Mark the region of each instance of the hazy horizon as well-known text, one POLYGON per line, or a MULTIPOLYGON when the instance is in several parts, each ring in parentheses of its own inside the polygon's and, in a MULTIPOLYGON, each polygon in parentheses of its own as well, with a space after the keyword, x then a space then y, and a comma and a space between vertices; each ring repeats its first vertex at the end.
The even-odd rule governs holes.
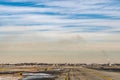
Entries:
POLYGON ((120 1, 118 0, 35 0, 3 0, 5 1, 0 0, 0 55, 0 63, 19 63, 24 62, 57 63, 109 63, 107 62, 116 63, 120 63, 120 8, 120 1))

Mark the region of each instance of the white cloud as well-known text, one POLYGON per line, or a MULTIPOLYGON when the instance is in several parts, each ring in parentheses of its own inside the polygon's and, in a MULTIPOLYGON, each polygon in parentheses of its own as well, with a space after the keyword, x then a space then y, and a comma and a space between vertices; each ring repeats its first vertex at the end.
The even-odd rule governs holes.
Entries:
POLYGON ((5 27, 0 27, 0 31, 3 32, 11 32, 9 31, 13 32, 16 31, 14 32, 23 31, 30 31, 41 30, 45 30, 46 29, 51 30, 57 27, 55 26, 3 26, 5 27))
POLYGON ((59 59, 63 60, 60 62, 66 62, 64 61, 73 62, 77 62, 81 61, 90 62, 104 62, 102 55, 102 51, 105 50, 114 60, 111 61, 116 62, 120 61, 119 58, 120 38, 119 39, 120 29, 120 9, 119 0, 4 0, 9 4, 4 4, 0 3, 0 51, 1 61, 6 62, 18 62, 33 61, 37 61, 48 62, 48 59, 50 60, 49 62, 55 62, 59 59), (25 2, 24 6, 17 4, 19 5, 10 4, 14 2, 25 2), (29 7, 26 3, 28 2, 33 4, 29 5, 29 7), (42 56, 44 58, 39 58, 42 56), (14 59, 16 60, 18 61, 14 61, 14 59))
MULTIPOLYGON (((0 32, 4 32, 2 33, 9 32, 21 32, 21 33, 25 32, 24 34, 28 35, 30 31, 30 34, 36 34, 40 36, 41 36, 41 34, 48 37, 50 36, 57 39, 58 38, 59 38, 61 34, 64 34, 64 36, 68 36, 68 34, 72 34, 76 35, 76 33, 79 34, 83 35, 83 37, 87 36, 86 40, 87 39, 88 39, 90 35, 90 39, 96 39, 101 36, 98 34, 107 35, 105 34, 109 35, 110 32, 119 30, 120 29, 119 26, 120 26, 119 21, 120 23, 119 16, 120 18, 119 6, 114 4, 116 2, 112 0, 90 0, 92 1, 84 0, 66 0, 58 1, 54 0, 50 2, 50 0, 36 0, 38 1, 32 0, 9 0, 12 2, 32 2, 36 3, 34 5, 44 4, 46 7, 32 7, 25 5, 27 6, 14 6, 4 5, 0 5, 0 17, 1 19, 0 24, 2 24, 2 27, 0 27, 0 32), (104 29, 98 32, 87 32, 87 30, 91 28, 92 26, 97 27, 109 27, 106 31, 106 28, 104 31, 104 29), (82 18, 80 19, 73 19, 68 17, 73 17, 75 18, 80 17, 78 16, 75 17, 73 16, 77 14, 93 14, 93 18, 89 18, 89 16, 83 16, 85 17, 80 16, 82 18), (78 25, 78 27, 68 28, 63 26, 68 26, 70 25, 78 25), (97 18, 97 15, 95 18, 94 14, 102 15, 103 17, 103 18, 97 18), (38 30, 42 30, 43 29, 49 30, 46 32, 42 32, 38 30), (110 18, 104 18, 104 17, 104 16, 108 16, 110 18), (85 28, 81 27, 83 26, 88 26, 85 28), (49 6, 55 6, 53 7, 47 7, 49 6), (54 13, 53 14, 49 14, 49 12, 52 13, 54 13), (74 34, 75 30, 77 32, 74 34), (55 12, 56 15, 54 15, 55 12), (58 15, 61 14, 63 15, 58 15), (110 5, 111 3, 111 7, 110 5), (47 13, 48 11, 48 15, 47 13), (86 32, 85 30, 86 29, 86 32), (49 31, 50 30, 52 31, 49 31)), ((21 34, 22 37, 24 35, 22 34, 21 34)), ((4 35, 6 34, 2 34, 0 35, 4 35)), ((7 33, 6 35, 8 35, 7 33)), ((20 34, 18 35, 20 36, 20 34)), ((61 38, 63 38, 62 36, 61 38)))
POLYGON ((27 13, 32 12, 42 12, 49 11, 49 8, 42 8, 30 7, 26 7, 20 6, 22 7, 12 6, 6 6, 0 5, 0 11, 3 12, 14 13, 18 13, 21 12, 22 13, 29 12, 27 13))

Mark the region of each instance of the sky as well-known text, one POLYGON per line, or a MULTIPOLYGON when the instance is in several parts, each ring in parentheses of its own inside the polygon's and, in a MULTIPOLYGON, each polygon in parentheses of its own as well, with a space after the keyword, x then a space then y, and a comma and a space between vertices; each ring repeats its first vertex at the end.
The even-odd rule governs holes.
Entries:
POLYGON ((120 0, 0 0, 0 63, 11 63, 32 62, 55 63, 109 63, 107 62, 116 63, 120 63, 120 8, 120 0))

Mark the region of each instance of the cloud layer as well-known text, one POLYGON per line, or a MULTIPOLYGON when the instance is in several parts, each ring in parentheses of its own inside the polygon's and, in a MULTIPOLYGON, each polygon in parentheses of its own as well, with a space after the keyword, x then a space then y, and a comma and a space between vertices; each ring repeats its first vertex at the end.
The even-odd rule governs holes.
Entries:
MULTIPOLYGON (((76 34, 81 34, 81 32, 83 37, 85 35, 82 33, 94 33, 92 34, 104 33, 109 35, 118 33, 119 35, 120 31, 120 23, 119 25, 120 19, 120 7, 119 0, 75 0, 36 0, 38 1, 32 0, 0 0, 0 27, 0 36, 9 35, 11 34, 14 35, 18 36, 18 32, 20 37, 24 34, 24 35, 31 34, 37 34, 35 33, 41 34, 41 32, 44 33, 49 36, 49 34, 51 34, 55 37, 57 33, 59 35, 57 35, 58 37, 61 33, 67 35, 65 34, 71 33, 76 34), (52 33, 56 33, 55 35, 52 33)), ((90 36, 92 35, 87 35, 90 36)))
MULTIPOLYGON (((25 52, 27 56, 29 54, 33 55, 29 51, 36 53, 35 57, 38 57, 41 55, 38 53, 45 53, 47 54, 43 56, 47 58, 51 58, 48 60, 52 60, 52 56, 63 59, 64 60, 60 62, 64 62, 66 58, 63 56, 68 56, 72 58, 73 62, 81 60, 85 60, 85 62, 90 61, 92 62, 100 56, 102 50, 107 50, 107 51, 111 50, 110 55, 112 56, 110 57, 115 56, 115 61, 119 60, 118 55, 119 57, 120 37, 119 39, 120 33, 120 0, 0 0, 0 53, 2 57, 1 57, 4 61, 7 54, 9 56, 8 51, 11 55, 18 54, 19 54, 21 50, 24 55, 25 52), (84 59, 81 58, 89 55, 94 54, 90 58, 88 57, 84 59), (54 51, 50 53, 48 52, 47 53, 47 49, 49 51, 49 49, 54 51), (114 56, 113 53, 117 53, 114 56), (84 52, 86 54, 81 54, 84 52), (21 46, 25 46, 26 47, 21 47, 21 46), (58 53, 59 54, 54 54, 54 53, 58 53), (72 54, 75 53, 75 56, 72 54), (85 47, 83 46, 87 46, 87 48, 85 47), (81 50, 82 48, 83 52, 81 50), (28 52, 25 51, 28 50, 28 52), (66 50, 66 52, 63 51, 66 50), (48 55, 48 57, 45 56, 48 55), (70 53, 69 55, 67 54, 70 53), (81 59, 78 58, 80 57, 81 59), (89 59, 91 58, 92 60, 89 59)), ((98 62, 103 62, 100 60, 98 60, 98 62)), ((46 60, 44 59, 40 59, 44 61, 46 60)), ((39 59, 37 58, 37 59, 34 57, 35 60, 39 59)), ((13 58, 11 58, 12 62, 13 58)), ((54 62, 54 59, 53 61, 50 62, 54 62)), ((30 57, 28 60, 29 61, 30 57)))

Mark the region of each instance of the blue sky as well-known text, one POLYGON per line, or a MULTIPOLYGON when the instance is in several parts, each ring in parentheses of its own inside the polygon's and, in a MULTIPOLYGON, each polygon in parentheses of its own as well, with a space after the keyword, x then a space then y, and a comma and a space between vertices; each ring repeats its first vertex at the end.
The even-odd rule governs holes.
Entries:
MULTIPOLYGON (((119 39, 120 33, 120 0, 0 0, 0 44, 4 43, 4 45, 6 45, 12 43, 31 43, 41 43, 43 42, 56 44, 53 47, 57 44, 59 45, 59 42, 72 42, 76 45, 76 42, 83 43, 94 43, 96 47, 97 42, 98 43, 107 44, 107 43, 111 45, 111 46, 117 43, 118 45, 120 42, 120 37, 119 39)), ((116 48, 112 49, 116 52, 116 48)), ((120 46, 116 47, 118 48, 120 47, 120 46)), ((57 48, 53 48, 51 49, 55 49, 57 48)))
MULTIPOLYGON (((40 26, 50 26, 51 28, 49 29, 46 27, 47 31, 51 31, 52 32, 57 31, 62 32, 60 31, 67 32, 76 32, 76 33, 80 31, 81 32, 96 32, 115 33, 119 33, 118 28, 119 30, 120 12, 120 7, 119 0, 100 0, 102 1, 96 0, 90 0, 92 1, 84 0, 61 0, 36 0, 38 1, 32 0, 0 0, 0 19, 1 17, 0 24, 1 28, 0 32, 6 32, 1 30, 4 28, 6 28, 4 29, 10 28, 10 26, 14 26, 17 29, 17 28, 22 26, 23 28, 27 26, 31 27, 35 27, 35 26, 40 28, 40 26), (69 25, 72 29, 72 31, 69 29, 68 29, 69 25), (67 25, 68 27, 66 27, 67 25), (77 25, 77 29, 76 27, 77 25), (51 27, 52 26, 54 27, 51 27)), ((14 32, 18 30, 13 30, 11 28, 11 32, 14 32)), ((35 29, 37 31, 44 31, 41 29, 37 30, 35 29)), ((20 31, 22 34, 24 29, 20 31)), ((25 31, 29 31, 29 28, 28 30, 25 31)), ((33 30, 34 32, 34 29, 33 30)))

